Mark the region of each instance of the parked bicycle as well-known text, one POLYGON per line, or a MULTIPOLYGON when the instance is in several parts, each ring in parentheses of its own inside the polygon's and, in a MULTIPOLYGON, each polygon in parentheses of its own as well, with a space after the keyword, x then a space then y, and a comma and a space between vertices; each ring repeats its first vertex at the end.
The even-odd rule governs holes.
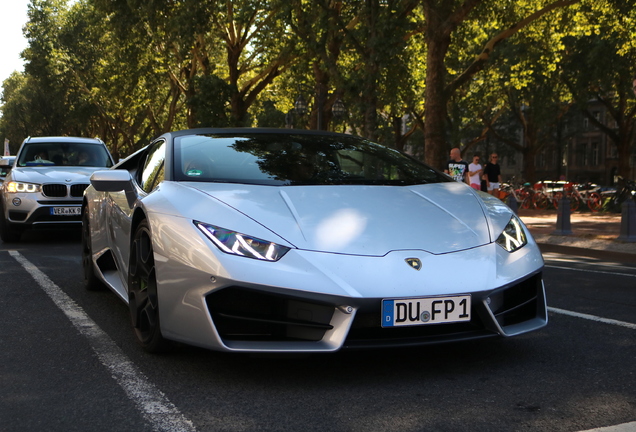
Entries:
POLYGON ((586 204, 592 212, 598 212, 602 207, 602 198, 599 192, 598 194, 599 187, 590 183, 587 183, 583 185, 577 185, 572 183, 568 183, 563 186, 563 191, 559 192, 555 192, 552 199, 552 203, 555 209, 558 209, 560 202, 564 195, 568 198, 571 211, 575 211, 579 209, 582 204, 586 204))
POLYGON ((506 202, 509 196, 512 195, 520 208, 527 209, 531 208, 533 205, 531 192, 531 189, 529 182, 522 186, 515 183, 514 176, 509 182, 501 184, 499 192, 499 197, 502 201, 506 202))
POLYGON ((543 181, 535 183, 534 187, 533 204, 536 209, 544 210, 552 205, 556 193, 562 192, 567 182, 563 181, 543 181))
POLYGON ((615 192, 609 195, 606 195, 605 206, 609 211, 617 212, 621 212, 623 202, 628 199, 633 199, 636 203, 636 182, 632 180, 626 179, 618 175, 618 186, 615 192))

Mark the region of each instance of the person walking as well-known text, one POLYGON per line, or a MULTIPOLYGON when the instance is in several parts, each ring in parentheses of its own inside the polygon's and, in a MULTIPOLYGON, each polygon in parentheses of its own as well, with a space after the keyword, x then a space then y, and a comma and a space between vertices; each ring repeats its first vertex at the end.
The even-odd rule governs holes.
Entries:
POLYGON ((472 163, 469 166, 468 170, 469 183, 471 187, 477 190, 480 190, 481 182, 481 178, 483 171, 482 165, 480 163, 480 155, 473 155, 472 163))
POLYGON ((462 160, 461 155, 459 148, 453 148, 450 152, 450 159, 445 165, 444 172, 449 175, 455 180, 460 182, 469 183, 468 174, 469 168, 469 164, 465 161, 462 160))
POLYGON ((489 162, 486 164, 483 170, 483 175, 487 183, 487 188, 489 193, 494 196, 498 198, 499 196, 499 190, 502 180, 500 167, 498 163, 498 157, 497 153, 492 153, 490 156, 489 162))

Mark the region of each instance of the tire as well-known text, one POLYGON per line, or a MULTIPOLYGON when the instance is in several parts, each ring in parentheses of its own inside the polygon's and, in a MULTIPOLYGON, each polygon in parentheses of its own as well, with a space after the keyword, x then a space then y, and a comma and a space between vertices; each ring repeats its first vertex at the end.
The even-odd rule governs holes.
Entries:
POLYGON ((19 242, 21 238, 22 230, 21 228, 17 228, 7 221, 5 217, 4 206, 0 203, 0 239, 5 243, 12 243, 19 242))
POLYGON ((525 191, 520 191, 519 195, 521 200, 521 208, 526 209, 530 209, 532 205, 532 198, 529 192, 525 191))
POLYGON ((539 192, 534 194, 533 199, 533 203, 535 208, 537 209, 544 210, 548 208, 549 204, 549 200, 545 193, 541 192, 539 192))
POLYGON ((88 209, 84 208, 82 212, 82 263, 85 289, 89 291, 99 291, 104 289, 105 287, 101 280, 97 277, 92 259, 92 246, 91 242, 88 209))
POLYGON ((577 211, 580 207, 581 202, 578 196, 572 195, 571 195, 568 197, 570 201, 570 208, 572 212, 577 211))
POLYGON ((159 309, 154 256, 150 229, 147 220, 143 220, 136 229, 131 246, 128 276, 129 307, 133 328, 138 342, 145 351, 152 353, 164 352, 168 347, 167 341, 163 337, 160 330, 159 309))
POLYGON ((590 209, 592 212, 596 212, 600 211, 603 205, 601 194, 594 192, 589 193, 587 199, 587 204, 590 209))
MULTIPOLYGON (((572 195, 568 195, 567 197, 570 203, 570 209, 571 211, 575 211, 579 209, 580 203, 578 197, 572 195)), ((556 192, 553 197, 552 202, 554 208, 558 210, 558 207, 560 202, 563 197, 563 193, 561 192, 556 192)))

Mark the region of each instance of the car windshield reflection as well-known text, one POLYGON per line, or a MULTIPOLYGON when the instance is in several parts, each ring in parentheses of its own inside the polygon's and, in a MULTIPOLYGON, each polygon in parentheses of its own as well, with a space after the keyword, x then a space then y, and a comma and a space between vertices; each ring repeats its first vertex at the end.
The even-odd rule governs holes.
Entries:
POLYGON ((409 185, 450 181, 446 177, 431 168, 400 152, 359 138, 333 135, 268 134, 227 136, 220 134, 182 136, 175 139, 175 173, 177 180, 201 182, 221 182, 270 185, 334 185, 338 184, 385 185, 409 185))
POLYGON ((34 166, 73 166, 102 167, 107 168, 113 165, 104 147, 101 146, 79 143, 56 143, 43 143, 31 144, 22 151, 17 166, 23 167, 34 166))

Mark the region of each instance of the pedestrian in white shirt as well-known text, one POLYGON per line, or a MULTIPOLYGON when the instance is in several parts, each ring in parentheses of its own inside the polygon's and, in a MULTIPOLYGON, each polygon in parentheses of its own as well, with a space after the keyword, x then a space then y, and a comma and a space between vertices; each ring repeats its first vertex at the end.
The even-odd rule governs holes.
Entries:
POLYGON ((477 190, 480 190, 481 182, 481 178, 483 171, 482 165, 479 163, 480 159, 480 156, 476 154, 477 155, 473 155, 472 163, 470 164, 468 169, 469 183, 471 187, 477 190))

